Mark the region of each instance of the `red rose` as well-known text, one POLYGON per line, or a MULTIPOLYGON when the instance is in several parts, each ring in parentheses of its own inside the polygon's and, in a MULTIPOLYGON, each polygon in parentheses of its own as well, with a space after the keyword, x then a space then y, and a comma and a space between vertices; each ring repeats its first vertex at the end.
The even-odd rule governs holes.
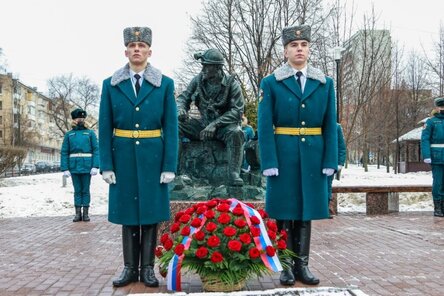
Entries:
POLYGON ((251 236, 248 234, 246 233, 244 233, 239 236, 240 241, 241 241, 245 244, 250 244, 252 240, 251 236))
POLYGON ((267 220, 266 224, 268 229, 274 232, 277 232, 278 231, 277 224, 276 225, 275 221, 269 220, 267 220))
POLYGON ((208 254, 208 249, 202 246, 198 248, 195 253, 196 257, 200 258, 201 259, 205 258, 208 254))
POLYGON ((180 218, 184 213, 183 211, 178 211, 180 212, 176 213, 174 220, 176 222, 178 222, 180 218))
POLYGON ((239 252, 241 250, 242 244, 240 241, 234 240, 232 240, 228 242, 228 246, 229 250, 236 252, 239 252))
POLYGON ((240 205, 236 206, 233 210, 232 213, 237 216, 241 216, 245 213, 244 212, 241 206, 240 205))
POLYGON ((155 250, 155 256, 159 258, 163 255, 163 247, 161 246, 157 246, 155 250))
POLYGON ((215 216, 215 212, 212 210, 207 210, 204 215, 206 215, 204 216, 208 219, 213 219, 215 216))
POLYGON ((237 231, 234 227, 229 226, 224 228, 223 232, 225 236, 230 237, 235 235, 237 231))
POLYGON ((196 211, 197 214, 199 215, 205 213, 205 212, 207 209, 208 208, 204 205, 199 207, 198 207, 196 211))
POLYGON ((285 240, 278 240, 277 243, 277 247, 279 250, 283 250, 287 248, 287 246, 285 240))
POLYGON ((206 225, 206 229, 208 232, 212 232, 216 230, 217 228, 217 224, 213 222, 208 222, 206 225))
POLYGON ((287 240, 287 232, 283 229, 280 231, 280 235, 283 240, 287 240))
POLYGON ((213 200, 215 199, 208 201, 207 204, 206 204, 208 208, 212 208, 216 207, 218 203, 217 200, 213 200))
POLYGON ((183 227, 180 233, 182 236, 188 236, 190 233, 190 227, 187 225, 183 227))
POLYGON ((204 239, 205 237, 205 233, 201 230, 197 231, 194 235, 194 238, 199 241, 205 240, 204 239))
POLYGON ((160 242, 163 244, 168 238, 169 240, 169 236, 168 233, 166 233, 162 235, 160 239, 160 242))
POLYGON ((253 209, 255 209, 255 206, 251 203, 245 203, 247 206, 253 209))
POLYGON ((210 237, 209 236, 207 243, 209 247, 215 247, 219 246, 220 242, 220 241, 219 237, 218 237, 214 235, 210 237))
POLYGON ((186 223, 190 220, 191 216, 189 214, 185 214, 181 216, 179 220, 181 222, 185 224, 186 223))
POLYGON ((257 237, 259 236, 261 231, 260 232, 260 228, 253 226, 251 228, 250 226, 250 231, 253 237, 257 237))
POLYGON ((262 218, 263 219, 267 218, 269 217, 267 212, 262 209, 259 209, 257 210, 260 215, 262 218))
POLYGON ((195 211, 194 207, 191 207, 185 210, 185 212, 186 214, 191 215, 195 212, 195 211))
POLYGON ((229 214, 227 213, 223 213, 218 217, 217 221, 222 224, 228 224, 231 220, 231 218, 229 214))
POLYGON ((266 252, 268 256, 272 257, 274 256, 276 252, 275 248, 271 246, 267 246, 266 248, 266 252))
POLYGON ((174 253, 178 255, 179 256, 181 256, 183 254, 185 247, 183 244, 178 244, 174 249, 174 253))
POLYGON ((217 208, 218 211, 223 212, 229 212, 230 207, 231 206, 225 203, 221 203, 223 204, 219 204, 219 206, 217 208))
POLYGON ((252 223, 252 224, 256 225, 260 224, 260 222, 259 218, 255 216, 251 216, 250 219, 250 220, 252 223))
POLYGON ((180 230, 180 224, 178 223, 173 223, 170 228, 171 233, 174 233, 180 230))
POLYGON ((202 223, 202 220, 199 218, 194 218, 191 222, 191 226, 195 227, 196 228, 200 227, 202 223))
POLYGON ((271 240, 275 240, 276 238, 276 233, 273 231, 269 229, 267 232, 269 237, 271 240))
POLYGON ((254 259, 259 257, 260 255, 260 251, 255 247, 254 247, 249 250, 249 254, 250 258, 254 259))
POLYGON ((163 245, 166 251, 169 251, 173 246, 173 241, 170 239, 168 239, 168 241, 167 239, 163 245))
POLYGON ((242 228, 246 226, 247 225, 247 221, 246 223, 245 219, 241 218, 237 219, 234 222, 234 223, 238 228, 242 228))
POLYGON ((216 252, 213 253, 211 257, 211 261, 214 263, 217 263, 223 261, 223 259, 224 259, 222 254, 221 253, 216 251, 216 252))

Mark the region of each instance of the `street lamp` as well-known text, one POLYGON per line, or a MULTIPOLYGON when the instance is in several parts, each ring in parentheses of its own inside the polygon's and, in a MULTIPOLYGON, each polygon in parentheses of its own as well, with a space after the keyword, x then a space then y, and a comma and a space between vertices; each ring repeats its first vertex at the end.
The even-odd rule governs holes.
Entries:
POLYGON ((333 49, 333 57, 336 63, 336 90, 337 110, 337 122, 340 123, 342 114, 342 102, 341 95, 340 66, 341 59, 343 48, 339 46, 338 46, 334 48, 333 49))

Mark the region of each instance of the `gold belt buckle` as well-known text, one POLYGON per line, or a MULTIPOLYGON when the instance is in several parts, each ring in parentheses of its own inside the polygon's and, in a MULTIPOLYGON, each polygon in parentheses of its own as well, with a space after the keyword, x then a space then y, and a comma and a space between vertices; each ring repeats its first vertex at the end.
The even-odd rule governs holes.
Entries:
POLYGON ((134 130, 132 133, 132 137, 135 138, 139 138, 139 131, 138 130, 134 130))
POLYGON ((299 134, 301 135, 305 135, 306 133, 306 129, 307 128, 303 127, 299 129, 299 134))

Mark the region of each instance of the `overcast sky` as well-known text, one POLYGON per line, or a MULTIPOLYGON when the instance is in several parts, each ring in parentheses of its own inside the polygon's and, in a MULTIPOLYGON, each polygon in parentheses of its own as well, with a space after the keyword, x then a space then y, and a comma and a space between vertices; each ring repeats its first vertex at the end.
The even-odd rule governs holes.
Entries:
MULTIPOLYGON (((101 86, 102 81, 127 62, 124 53, 122 31, 126 26, 149 26, 153 31, 153 38, 151 63, 162 70, 164 74, 172 76, 174 70, 181 66, 181 62, 185 57, 183 52, 185 44, 191 32, 189 17, 195 15, 200 11, 201 0, 120 1, 113 0, 2 0, 0 23, 0 45, 7 61, 8 69, 24 83, 45 93, 47 89, 46 82, 49 78, 59 75, 72 73, 76 76, 87 76, 101 86)), ((369 10, 373 1, 377 12, 381 15, 380 19, 381 25, 392 30, 392 38, 406 45, 406 50, 415 47, 422 52, 421 43, 428 50, 433 39, 437 40, 440 23, 444 21, 444 0, 354 0, 359 6, 356 16, 356 23, 362 23, 362 13, 369 10)))

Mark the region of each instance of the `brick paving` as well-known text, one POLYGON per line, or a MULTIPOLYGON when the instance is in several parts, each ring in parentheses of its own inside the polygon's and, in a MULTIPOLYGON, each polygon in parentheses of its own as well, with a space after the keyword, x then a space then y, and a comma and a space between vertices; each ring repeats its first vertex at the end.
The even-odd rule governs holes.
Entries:
MULTIPOLYGON (((403 212, 382 216, 366 216, 362 214, 337 215, 334 219, 313 222, 312 248, 310 265, 313 273, 320 277, 321 281, 320 287, 346 287, 355 286, 368 295, 444 295, 444 218, 433 217, 431 212, 403 212)), ((123 295, 139 293, 167 293, 165 279, 162 278, 160 288, 147 288, 141 283, 135 283, 123 288, 112 288, 112 280, 121 273, 122 265, 120 226, 109 223, 106 216, 99 216, 92 214, 90 223, 72 223, 72 216, 53 217, 17 218, 0 219, 0 295, 123 295)), ((250 291, 281 288, 278 274, 249 281, 247 287, 250 291)), ((201 281, 194 275, 188 274, 183 277, 184 281, 183 286, 185 293, 202 292, 201 281)), ((294 287, 305 287, 298 282, 294 287)))

